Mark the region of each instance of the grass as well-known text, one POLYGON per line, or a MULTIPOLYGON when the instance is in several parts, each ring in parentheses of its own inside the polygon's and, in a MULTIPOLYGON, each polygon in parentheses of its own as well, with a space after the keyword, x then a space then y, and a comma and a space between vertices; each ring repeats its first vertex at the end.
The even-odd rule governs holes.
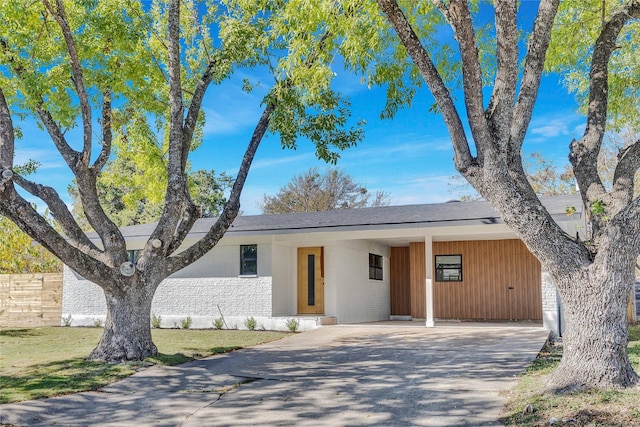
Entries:
MULTIPOLYGON (((510 395, 505 417, 501 421, 508 426, 526 426, 531 427, 549 425, 550 418, 557 418, 560 422, 556 425, 589 426, 640 426, 640 386, 624 390, 587 390, 563 394, 556 394, 546 391, 547 378, 559 362, 562 354, 562 348, 557 346, 546 346, 529 368, 510 395), (529 403, 535 412, 527 414, 524 410, 529 403)), ((640 324, 629 328, 630 340, 628 348, 629 357, 636 372, 640 372, 640 324)))
POLYGON ((159 352, 156 356, 148 358, 143 361, 114 364, 86 361, 86 357, 97 344, 102 333, 101 328, 73 328, 45 327, 29 329, 17 329, 0 331, 0 403, 5 403, 46 397, 89 390, 94 390, 128 376, 143 368, 156 364, 165 365, 175 365, 216 354, 230 351, 282 338, 288 334, 283 332, 224 330, 192 330, 152 329, 152 335, 159 352))

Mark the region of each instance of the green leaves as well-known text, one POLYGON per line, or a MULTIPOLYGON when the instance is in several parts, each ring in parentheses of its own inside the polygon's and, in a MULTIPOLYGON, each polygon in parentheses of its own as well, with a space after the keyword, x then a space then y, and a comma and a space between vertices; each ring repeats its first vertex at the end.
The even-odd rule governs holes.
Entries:
POLYGON ((5 217, 0 216, 0 274, 42 273, 43 272, 58 272, 62 270, 62 263, 54 256, 43 247, 34 242, 29 236, 21 231, 15 224, 5 217))
MULTIPOLYGON (((630 2, 623 0, 594 0, 584 1, 571 0, 561 2, 554 30, 552 41, 547 58, 547 70, 559 73, 563 76, 565 85, 576 97, 581 106, 582 111, 586 113, 589 89, 589 74, 593 46, 605 22, 630 2)), ((609 94, 608 113, 610 129, 616 131, 626 128, 636 131, 640 130, 640 67, 638 67, 637 53, 640 48, 640 22, 637 18, 626 24, 617 40, 617 48, 612 55, 609 64, 609 94)))

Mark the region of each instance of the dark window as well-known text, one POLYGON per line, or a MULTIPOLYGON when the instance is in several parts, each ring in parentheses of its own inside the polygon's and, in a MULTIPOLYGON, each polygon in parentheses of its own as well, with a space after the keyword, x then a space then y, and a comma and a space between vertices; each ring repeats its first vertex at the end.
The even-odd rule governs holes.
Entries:
POLYGON ((308 302, 307 306, 315 306, 315 254, 309 254, 308 257, 308 302))
POLYGON ((142 250, 128 250, 127 252, 129 261, 135 265, 136 265, 139 259, 142 250))
POLYGON ((383 280, 383 260, 382 256, 373 254, 369 254, 369 279, 379 280, 383 280))
POLYGON ((254 245, 240 245, 240 275, 257 275, 257 245, 253 244, 254 245))
POLYGON ((436 281, 443 282, 455 282, 462 281, 462 255, 436 255, 435 258, 436 281))

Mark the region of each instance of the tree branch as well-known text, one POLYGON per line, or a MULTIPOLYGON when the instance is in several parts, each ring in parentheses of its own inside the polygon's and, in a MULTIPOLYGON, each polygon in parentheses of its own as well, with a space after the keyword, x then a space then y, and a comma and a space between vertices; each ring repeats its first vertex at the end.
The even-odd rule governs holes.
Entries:
POLYGON ((107 89, 103 95, 102 122, 102 148, 100 154, 93 164, 93 168, 97 174, 103 169, 110 156, 112 145, 112 114, 111 95, 111 91, 107 89))
MULTIPOLYGON (((41 94, 28 94, 35 98, 37 102, 36 112, 40 118, 56 147, 67 164, 74 174, 78 172, 77 161, 81 154, 73 149, 67 143, 63 133, 48 110, 43 107, 44 101, 41 94)), ((13 70, 19 78, 24 79, 25 73, 29 73, 22 65, 18 63, 16 54, 12 52, 7 43, 4 39, 0 39, 0 46, 4 51, 13 70)))
POLYGON ((610 192, 610 196, 617 206, 625 206, 631 202, 633 198, 635 189, 634 186, 634 177, 640 167, 640 139, 629 146, 621 150, 618 156, 618 161, 614 173, 612 190, 610 192))
POLYGON ((92 118, 91 109, 84 83, 82 68, 71 29, 68 22, 62 0, 56 0, 56 5, 55 9, 47 0, 42 0, 48 11, 53 15, 61 30, 66 44, 70 59, 72 74, 72 78, 80 104, 83 126, 83 147, 81 160, 84 166, 88 167, 91 155, 92 141, 92 118))
POLYGON ((84 232, 80 228, 65 204, 60 198, 56 190, 51 187, 38 184, 28 180, 21 176, 16 174, 14 177, 14 182, 31 194, 43 200, 46 204, 57 223, 61 226, 64 233, 71 240, 76 243, 74 246, 78 246, 82 245, 96 252, 91 255, 95 258, 100 250, 89 240, 84 232))
MULTIPOLYGON (((586 128, 582 138, 578 141, 574 140, 571 144, 569 158, 573 166, 575 176, 579 186, 582 197, 588 207, 598 200, 606 199, 606 191, 597 170, 597 160, 606 128, 608 100, 608 68, 611 55, 616 48, 616 40, 622 29, 631 18, 640 15, 640 2, 635 1, 628 4, 625 8, 613 15, 609 22, 605 24, 594 45, 590 73, 589 101, 586 128)), ((610 203, 605 208, 609 217, 623 207, 610 203)), ((593 220, 594 236, 597 237, 603 228, 601 221, 593 220)))
POLYGON ((15 144, 15 137, 13 123, 9 109, 2 89, 0 86, 0 185, 10 180, 13 172, 13 168, 15 144))
POLYGON ((64 264, 77 271, 82 271, 85 278, 97 282, 104 282, 105 278, 112 275, 113 269, 117 268, 104 252, 97 252, 81 247, 75 248, 57 232, 31 205, 16 192, 14 186, 2 190, 2 203, 0 203, 0 213, 10 219, 23 231, 49 251, 61 259, 64 264))
POLYGON ((512 119, 511 130, 511 142, 510 146, 512 157, 521 157, 521 148, 531 120, 533 110, 537 97, 543 72, 546 55, 550 42, 554 19, 560 2, 559 0, 541 0, 531 35, 529 39, 520 88, 512 119))
POLYGON ((476 147, 477 161, 481 166, 484 162, 484 157, 487 152, 487 143, 491 143, 494 139, 491 134, 485 114, 483 103, 483 92, 482 73, 474 28, 469 8, 466 0, 451 0, 448 6, 448 18, 454 31, 460 49, 463 81, 463 89, 467 115, 468 120, 476 147))
POLYGON ((486 115, 497 138, 505 148, 509 142, 510 126, 513 116, 513 107, 515 100, 518 72, 518 51, 517 10, 516 3, 512 1, 495 1, 495 16, 497 47, 497 71, 493 89, 486 115))
MULTIPOLYGON (((190 142, 193 138, 198 116, 201 110, 202 102, 207 89, 213 77, 213 67, 216 65, 217 61, 211 60, 208 64, 194 91, 188 110, 187 115, 184 121, 184 132, 183 137, 190 142)), ((183 144, 183 171, 186 167, 186 160, 190 149, 191 143, 187 144, 183 144)))
MULTIPOLYGON (((163 212, 159 222, 149 240, 160 240, 162 251, 166 256, 169 248, 174 246, 172 242, 176 235, 179 224, 184 219, 195 221, 185 214, 192 211, 194 207, 189 194, 187 177, 185 173, 186 161, 185 157, 191 144, 191 139, 186 138, 183 126, 184 114, 184 108, 182 94, 180 68, 180 0, 171 0, 168 12, 168 61, 170 114, 168 163, 167 167, 168 181, 163 212)), ((197 119, 197 114, 193 119, 197 119)))
POLYGON ((476 159, 472 157, 462 122, 448 90, 426 50, 395 0, 378 0, 379 7, 383 11, 394 28, 404 46, 421 73, 442 112, 446 124, 451 137, 454 150, 454 159, 457 169, 463 173, 469 170, 477 164, 476 159))
POLYGON ((167 275, 171 274, 187 266, 199 258, 213 248, 223 236, 239 212, 240 206, 240 196, 245 183, 252 162, 258 147, 263 137, 267 130, 271 116, 276 107, 272 104, 268 104, 264 110, 257 124, 244 155, 229 198, 220 216, 214 225, 202 239, 184 251, 173 257, 168 258, 167 269, 167 275))

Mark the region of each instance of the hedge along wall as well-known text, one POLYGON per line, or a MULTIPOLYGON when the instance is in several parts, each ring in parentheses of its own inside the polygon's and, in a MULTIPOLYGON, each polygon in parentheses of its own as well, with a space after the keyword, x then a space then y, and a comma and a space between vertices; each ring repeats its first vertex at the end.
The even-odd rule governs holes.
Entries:
POLYGON ((18 274, 0 275, 0 329, 48 326, 61 326, 62 293, 63 273, 35 273, 33 274, 18 274))

